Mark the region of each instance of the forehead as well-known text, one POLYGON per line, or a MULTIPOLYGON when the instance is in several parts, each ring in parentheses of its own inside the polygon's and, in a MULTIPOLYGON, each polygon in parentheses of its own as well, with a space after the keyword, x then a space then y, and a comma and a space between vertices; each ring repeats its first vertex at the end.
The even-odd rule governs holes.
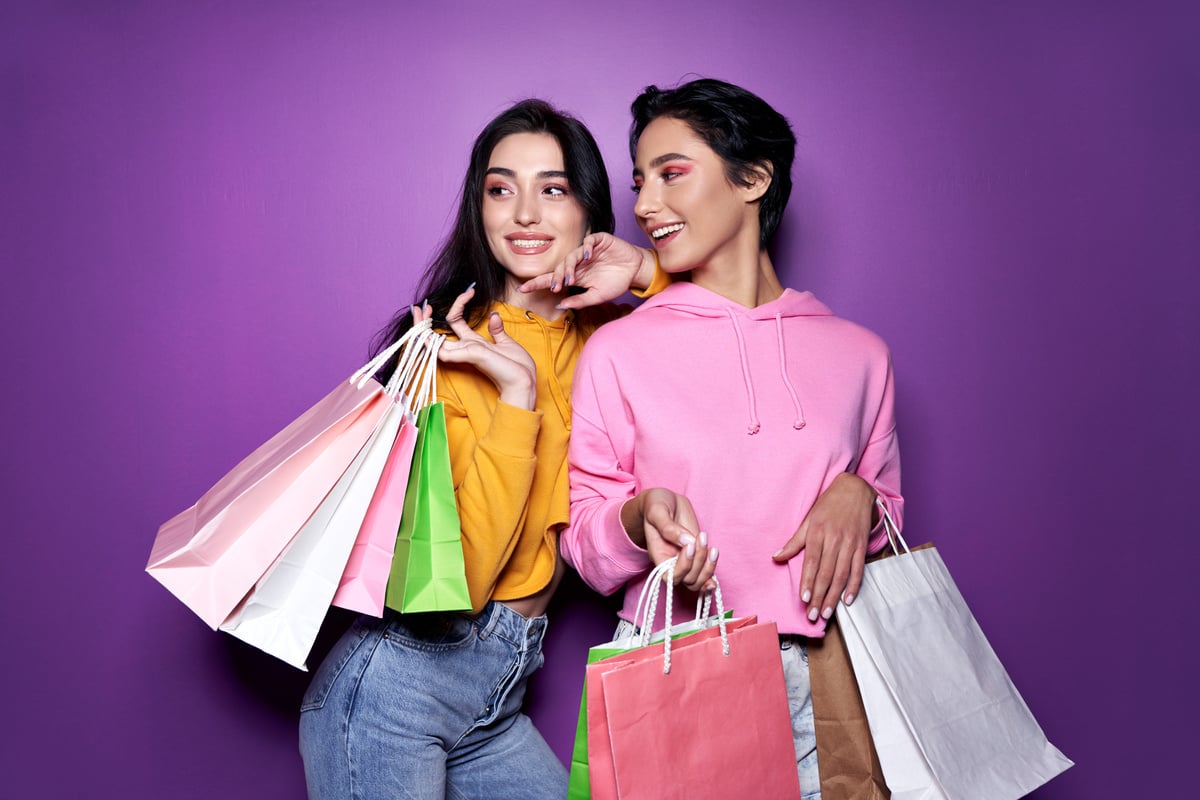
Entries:
POLYGON ((517 172, 562 171, 565 167, 561 148, 558 142, 552 135, 545 133, 518 133, 509 135, 500 140, 493 149, 489 159, 488 167, 502 167, 517 172))
POLYGON ((692 128, 688 123, 673 117, 659 117, 648 124, 638 139, 635 164, 638 169, 644 171, 652 167, 654 160, 668 154, 679 154, 695 160, 701 160, 707 158, 716 158, 716 154, 692 128))

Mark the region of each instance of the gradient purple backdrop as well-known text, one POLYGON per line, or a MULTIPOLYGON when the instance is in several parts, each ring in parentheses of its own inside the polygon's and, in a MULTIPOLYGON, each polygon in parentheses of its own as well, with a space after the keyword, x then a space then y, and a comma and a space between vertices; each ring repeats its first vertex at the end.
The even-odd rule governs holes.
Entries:
MULTIPOLYGON (((1190 791, 1198 703, 1189 499, 1195 494, 1197 322, 1200 205, 1199 16, 1190 3, 605 2, 594 8, 538 3, 218 2, 8 3, 0 12, 0 165, 6 394, 4 507, 9 512, 2 571, 6 743, 0 750, 0 793, 7 797, 298 798, 304 794, 294 726, 306 676, 208 628, 142 571, 157 527, 362 362, 368 340, 409 293, 448 225, 471 140, 490 115, 522 96, 543 96, 583 116, 600 140, 613 177, 620 232, 635 239, 625 143, 628 103, 642 86, 704 74, 748 85, 791 118, 799 139, 797 186, 775 257, 785 279, 884 335, 895 352, 909 538, 935 540, 992 643, 1049 737, 1079 765, 1034 795, 1041 800, 1182 796, 1190 791)), ((586 647, 611 631, 611 605, 572 584, 558 601, 531 711, 560 756, 569 752, 586 647)))

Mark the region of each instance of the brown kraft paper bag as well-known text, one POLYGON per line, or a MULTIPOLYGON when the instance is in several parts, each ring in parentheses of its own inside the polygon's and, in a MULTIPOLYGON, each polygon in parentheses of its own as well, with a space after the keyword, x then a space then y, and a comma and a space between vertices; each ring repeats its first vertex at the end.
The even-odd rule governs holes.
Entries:
MULTIPOLYGON (((809 665, 822 800, 891 800, 872 738, 862 700, 846 646, 837 626, 835 617, 829 620, 824 639, 810 639, 808 643, 809 665)), ((872 561, 891 556, 892 552, 886 549, 866 560, 872 561)), ((912 549, 916 550, 931 547, 931 542, 912 549)))
POLYGON ((858 686, 844 641, 835 622, 836 617, 828 621, 824 639, 809 639, 808 648, 810 678, 822 800, 889 800, 890 796, 873 742, 858 686))

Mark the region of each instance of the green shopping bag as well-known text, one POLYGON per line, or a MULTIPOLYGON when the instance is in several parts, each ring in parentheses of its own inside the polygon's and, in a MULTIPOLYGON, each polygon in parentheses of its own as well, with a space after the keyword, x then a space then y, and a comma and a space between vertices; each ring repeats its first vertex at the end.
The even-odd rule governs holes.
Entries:
POLYGON ((471 604, 465 573, 465 565, 451 469, 443 403, 435 402, 421 408, 417 416, 417 438, 385 599, 385 606, 404 613, 418 612, 470 610, 471 604))
MULTIPOLYGON (((588 749, 587 689, 585 680, 582 692, 569 773, 568 800, 591 800, 588 749)), ((647 638, 637 634, 592 647, 588 651, 587 664, 591 664, 663 641, 664 631, 657 631, 647 638)), ((716 617, 709 615, 708 597, 702 605, 698 602, 696 618, 671 627, 671 638, 675 640, 716 625, 716 617)), ((641 610, 646 590, 653 584, 657 590, 658 581, 653 577, 647 581, 642 600, 639 600, 637 613, 641 610)), ((647 606, 647 620, 653 620, 656 602, 647 606)), ((732 610, 719 610, 718 615, 732 620, 732 610)))

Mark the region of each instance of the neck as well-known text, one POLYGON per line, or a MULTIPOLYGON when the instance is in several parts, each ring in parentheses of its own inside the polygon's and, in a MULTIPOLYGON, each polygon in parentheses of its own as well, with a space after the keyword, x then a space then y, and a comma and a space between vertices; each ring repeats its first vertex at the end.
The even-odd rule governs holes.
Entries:
POLYGON ((784 289, 777 276, 766 249, 759 249, 753 253, 746 252, 724 264, 712 262, 691 270, 691 282, 748 308, 753 308, 775 300, 782 294, 784 289))

